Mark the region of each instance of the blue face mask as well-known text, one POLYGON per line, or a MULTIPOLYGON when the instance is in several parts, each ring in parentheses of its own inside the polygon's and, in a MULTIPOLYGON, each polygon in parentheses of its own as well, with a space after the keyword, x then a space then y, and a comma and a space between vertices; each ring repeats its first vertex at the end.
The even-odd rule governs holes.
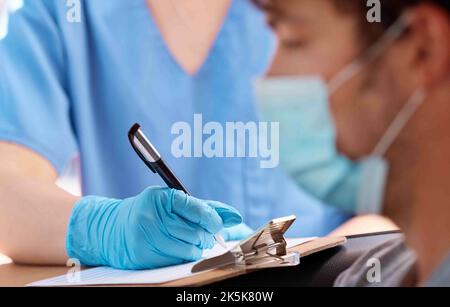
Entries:
MULTIPOLYGON (((388 163, 383 157, 385 153, 411 117, 423 101, 425 97, 423 91, 417 91, 406 104, 371 155, 356 162, 350 160, 338 152, 336 145, 336 129, 329 107, 329 99, 332 94, 361 70, 364 62, 356 61, 344 69, 334 78, 328 84, 319 77, 287 77, 263 79, 255 82, 255 94, 265 120, 276 122, 280 122, 280 161, 281 165, 301 187, 326 203, 351 213, 366 214, 381 212, 384 198, 384 191, 388 173, 388 163)), ((401 19, 389 29, 380 41, 371 48, 365 58, 366 62, 378 57, 394 41, 404 32, 405 24, 401 19)))
POLYGON ((338 153, 336 147, 336 131, 329 108, 327 85, 319 78, 311 77, 299 78, 277 78, 260 80, 255 83, 256 95, 265 120, 276 122, 280 122, 280 163, 283 169, 287 171, 298 184, 313 195, 328 204, 353 212, 356 206, 357 192, 361 177, 361 167, 338 153))

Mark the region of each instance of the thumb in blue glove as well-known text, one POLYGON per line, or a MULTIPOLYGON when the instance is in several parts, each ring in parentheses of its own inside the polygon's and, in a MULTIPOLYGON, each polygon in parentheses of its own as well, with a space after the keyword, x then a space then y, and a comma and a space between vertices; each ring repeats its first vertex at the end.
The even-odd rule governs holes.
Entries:
POLYGON ((183 192, 165 188, 148 188, 138 196, 124 200, 108 199, 94 196, 82 198, 74 207, 68 227, 66 247, 69 257, 79 259, 82 264, 90 266, 110 266, 121 269, 149 269, 178 264, 201 259, 203 249, 211 249, 215 243, 214 235, 227 227, 239 225, 242 221, 242 217, 237 210, 229 206, 218 202, 201 200, 187 195, 183 192))

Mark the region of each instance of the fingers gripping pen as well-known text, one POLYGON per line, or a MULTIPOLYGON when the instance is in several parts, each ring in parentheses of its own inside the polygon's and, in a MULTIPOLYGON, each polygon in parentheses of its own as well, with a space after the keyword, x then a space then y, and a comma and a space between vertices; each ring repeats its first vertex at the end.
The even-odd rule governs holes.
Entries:
MULTIPOLYGON (((131 145, 142 160, 153 173, 157 173, 167 185, 170 188, 183 191, 188 195, 191 195, 174 173, 164 161, 159 153, 153 145, 143 133, 139 124, 135 124, 131 129, 128 134, 131 145)), ((220 235, 216 234, 215 238, 218 244, 227 249, 226 243, 220 235)))

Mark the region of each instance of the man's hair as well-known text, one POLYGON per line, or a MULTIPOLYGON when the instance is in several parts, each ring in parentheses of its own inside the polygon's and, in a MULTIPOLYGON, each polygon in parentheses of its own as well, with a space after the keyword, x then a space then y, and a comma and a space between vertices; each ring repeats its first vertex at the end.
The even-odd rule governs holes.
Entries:
POLYGON ((368 36, 368 39, 374 39, 375 37, 380 35, 397 20, 398 20, 405 11, 415 6, 426 3, 432 4, 441 7, 445 10, 450 13, 450 0, 380 0, 381 6, 381 14, 382 18, 380 23, 370 23, 367 21, 366 14, 368 10, 367 1, 363 0, 329 0, 334 2, 335 6, 342 11, 346 11, 350 13, 360 14, 361 18, 361 28, 364 34, 368 36))
MULTIPOLYGON (((369 23, 366 17, 369 9, 366 0, 328 0, 341 12, 348 14, 352 14, 359 20, 362 38, 369 42, 374 40, 379 36, 390 26, 408 9, 420 4, 428 3, 441 7, 450 14, 450 0, 380 0, 381 6, 381 14, 382 18, 380 23, 369 23)), ((253 0, 254 3, 263 10, 270 10, 274 3, 282 3, 284 0, 253 0)))

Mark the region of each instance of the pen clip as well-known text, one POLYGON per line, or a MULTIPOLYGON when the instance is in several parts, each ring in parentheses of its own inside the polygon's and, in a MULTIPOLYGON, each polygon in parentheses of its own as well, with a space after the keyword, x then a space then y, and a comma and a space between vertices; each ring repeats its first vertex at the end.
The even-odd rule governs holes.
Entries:
POLYGON ((249 237, 243 240, 237 245, 226 253, 216 257, 206 259, 197 263, 192 269, 192 273, 197 273, 213 269, 231 267, 237 270, 249 270, 259 268, 264 268, 290 266, 298 265, 300 261, 300 257, 299 253, 291 252, 287 249, 287 243, 284 235, 296 220, 296 216, 289 216, 283 218, 275 219, 271 221, 263 227, 262 227, 249 237))
POLYGON ((138 155, 149 168, 153 172, 158 174, 161 178, 166 183, 169 188, 184 191, 186 194, 191 195, 188 191, 165 162, 163 160, 160 154, 143 133, 140 128, 140 124, 135 124, 131 129, 128 134, 129 139, 132 146, 138 155))
POLYGON ((136 153, 140 158, 154 174, 158 172, 156 170, 150 161, 146 158, 145 154, 141 151, 140 147, 136 144, 136 140, 138 140, 137 136, 136 135, 140 129, 141 128, 139 124, 135 124, 130 130, 128 134, 128 137, 131 145, 136 153))

